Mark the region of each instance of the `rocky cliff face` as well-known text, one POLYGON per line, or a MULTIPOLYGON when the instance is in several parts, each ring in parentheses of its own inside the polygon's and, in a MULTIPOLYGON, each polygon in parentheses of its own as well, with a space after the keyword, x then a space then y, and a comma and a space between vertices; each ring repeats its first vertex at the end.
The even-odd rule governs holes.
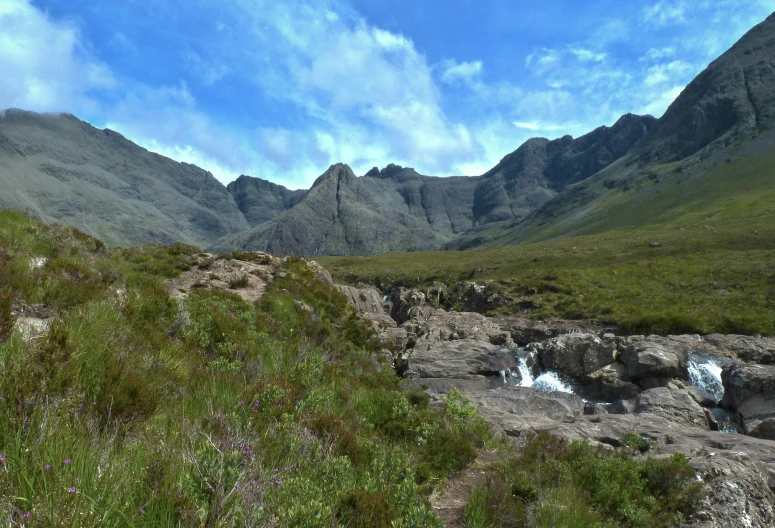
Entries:
POLYGON ((499 164, 485 174, 477 188, 473 208, 475 223, 479 225, 523 218, 536 210, 568 185, 578 182, 598 172, 626 154, 647 132, 657 120, 651 116, 639 116, 628 114, 623 116, 611 127, 602 126, 591 132, 574 140, 570 135, 551 141, 541 138, 530 139, 515 151, 503 158, 499 164))
POLYGON ((209 173, 193 165, 180 163, 143 149, 112 130, 99 130, 71 115, 55 114, 44 115, 17 110, 9 110, 0 115, 0 207, 29 210, 48 220, 58 220, 72 225, 111 244, 164 243, 183 242, 203 246, 222 236, 248 229, 248 224, 225 187, 209 173))
POLYGON ((304 196, 307 190, 291 190, 263 179, 249 176, 243 175, 236 180, 228 184, 227 188, 240 210, 251 227, 269 221, 292 207, 304 196))
POLYGON ((645 161, 667 162, 678 160, 695 154, 702 149, 715 150, 728 145, 736 139, 745 139, 770 126, 775 116, 775 13, 746 34, 729 50, 709 65, 707 69, 694 79, 649 132, 637 150, 645 161))
POLYGON ((438 246, 472 226, 470 207, 476 181, 465 177, 435 178, 418 175, 414 170, 391 166, 382 173, 372 173, 359 179, 347 165, 337 163, 315 181, 312 187, 295 206, 277 217, 246 232, 223 238, 210 247, 215 251, 239 248, 309 256, 326 255, 362 255, 388 251, 416 251, 438 246))
MULTIPOLYGON (((646 132, 655 119, 649 116, 625 115, 612 127, 602 127, 575 140, 569 136, 556 140, 532 139, 504 159, 492 170, 480 177, 450 177, 442 178, 420 175, 415 170, 391 164, 381 170, 376 167, 359 179, 347 165, 335 165, 317 180, 311 189, 286 211, 245 233, 225 237, 211 246, 211 250, 225 250, 237 248, 312 256, 323 255, 365 255, 394 251, 417 251, 438 248, 474 227, 506 220, 520 219, 535 211, 564 187, 587 177, 624 155, 646 132)), ((282 196, 283 189, 271 188, 264 182, 257 184, 242 178, 228 187, 251 223, 270 216, 292 202, 282 196), (260 193, 241 191, 259 189, 260 193)))

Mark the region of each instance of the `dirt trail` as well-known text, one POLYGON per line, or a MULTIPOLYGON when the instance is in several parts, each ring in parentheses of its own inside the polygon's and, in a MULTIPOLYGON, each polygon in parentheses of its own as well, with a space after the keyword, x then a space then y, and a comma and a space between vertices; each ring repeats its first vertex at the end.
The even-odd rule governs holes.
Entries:
POLYGON ((488 466, 501 460, 497 452, 490 451, 480 451, 476 460, 467 468, 448 481, 441 490, 431 496, 430 502, 433 509, 441 519, 446 528, 465 528, 465 523, 463 517, 463 513, 467 504, 471 490, 474 486, 485 483, 485 470, 488 466))

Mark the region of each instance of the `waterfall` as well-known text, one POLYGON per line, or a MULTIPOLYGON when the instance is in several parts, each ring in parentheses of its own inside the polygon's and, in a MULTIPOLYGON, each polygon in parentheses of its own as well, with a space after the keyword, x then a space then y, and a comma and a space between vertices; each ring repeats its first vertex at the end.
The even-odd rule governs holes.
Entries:
POLYGON ((688 379, 689 385, 697 387, 702 389, 706 392, 717 402, 721 400, 724 394, 724 390, 721 378, 722 366, 719 365, 718 359, 706 354, 698 354, 692 353, 687 364, 688 379))
MULTIPOLYGON (((528 364, 528 358, 534 366, 535 362, 534 353, 523 350, 518 350, 514 356, 518 361, 517 371, 519 372, 520 381, 517 384, 512 382, 515 386, 530 387, 546 392, 552 392, 557 391, 569 393, 573 393, 572 389, 567 383, 563 382, 557 374, 551 371, 543 372, 536 376, 531 368, 528 364)), ((507 379, 502 376, 505 384, 507 379)))

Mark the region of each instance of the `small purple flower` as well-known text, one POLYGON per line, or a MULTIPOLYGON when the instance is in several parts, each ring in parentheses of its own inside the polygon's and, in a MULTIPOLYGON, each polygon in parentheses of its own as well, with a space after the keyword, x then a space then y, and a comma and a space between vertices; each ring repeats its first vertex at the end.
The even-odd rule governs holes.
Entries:
POLYGON ((6 458, 2 455, 0 455, 0 463, 4 463, 6 460, 6 458))
POLYGON ((139 508, 139 513, 141 516, 145 515, 145 510, 143 508, 139 508))
POLYGON ((49 471, 51 469, 51 465, 50 464, 46 464, 48 465, 45 465, 44 469, 45 471, 49 471))
POLYGON ((73 493, 73 494, 77 493, 77 491, 76 487, 70 487, 68 490, 69 493, 73 493))
POLYGON ((67 458, 69 459, 65 459, 64 463, 67 465, 70 465, 72 463, 71 459, 67 458))
POLYGON ((22 517, 25 518, 30 518, 31 516, 31 512, 26 512, 24 513, 23 513, 22 517))
POLYGON ((79 483, 79 478, 76 477, 74 480, 74 483, 77 483, 75 484, 79 483))

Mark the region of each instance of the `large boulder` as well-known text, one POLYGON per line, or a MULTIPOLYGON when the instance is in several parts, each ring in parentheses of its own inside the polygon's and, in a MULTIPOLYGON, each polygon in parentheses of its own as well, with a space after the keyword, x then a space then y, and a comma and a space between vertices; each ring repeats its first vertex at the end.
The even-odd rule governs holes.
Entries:
POLYGON ((408 289, 401 287, 397 287, 392 290, 391 295, 392 304, 391 313, 392 318, 399 324, 406 322, 411 318, 411 313, 415 308, 425 306, 426 302, 426 297, 423 292, 413 289, 408 289))
POLYGON ((722 372, 722 381, 725 391, 722 406, 735 410, 742 421, 745 433, 755 437, 775 440, 775 366, 753 365, 732 365, 725 368, 722 372))
POLYGON ((684 344, 670 339, 651 336, 644 338, 640 335, 629 339, 626 347, 621 354, 621 360, 627 367, 627 374, 633 378, 645 378, 649 377, 664 378, 684 378, 688 356, 688 347, 684 344))
POLYGON ((415 348, 428 347, 438 342, 465 339, 471 339, 488 342, 503 347, 510 347, 514 345, 509 333, 502 330, 488 319, 480 314, 472 312, 449 312, 439 309, 434 309, 428 306, 414 308, 411 312, 411 319, 402 325, 409 333, 414 335, 416 339, 415 348))
POLYGON ((627 374, 627 367, 622 362, 618 360, 592 373, 586 375, 581 378, 583 384, 584 398, 600 401, 613 401, 632 398, 643 390, 636 384, 632 382, 627 374))
POLYGON ((522 346, 567 334, 581 333, 602 335, 615 329, 591 323, 573 321, 543 321, 532 319, 495 316, 489 319, 502 329, 510 333, 513 340, 518 346, 522 346))
POLYGON ((739 359, 748 362, 759 364, 775 364, 775 338, 771 337, 756 337, 740 335, 709 334, 704 336, 703 340, 708 350, 717 354, 734 359, 739 359))
POLYGON ((536 351, 545 369, 558 371, 578 379, 583 375, 592 373, 614 362, 617 356, 617 347, 614 339, 602 339, 594 334, 565 334, 542 342, 530 344, 530 348, 536 351))
POLYGON ((383 298, 380 292, 375 288, 365 284, 360 283, 356 286, 342 285, 336 285, 337 289, 346 296, 348 303, 355 307, 359 313, 386 314, 383 305, 383 298))
POLYGON ((702 428, 707 430, 709 426, 705 411, 686 391, 678 389, 670 389, 663 386, 643 391, 633 399, 633 410, 634 414, 647 413, 660 416, 671 422, 702 428))
POLYGON ((517 361, 510 355, 501 351, 500 347, 484 341, 469 339, 450 341, 438 341, 427 347, 414 347, 409 355, 406 376, 416 378, 465 378, 472 375, 487 376, 500 380, 500 372, 509 370, 517 367, 517 361))
POLYGON ((512 436, 519 436, 522 432, 535 431, 553 424, 572 421, 582 415, 584 411, 584 402, 579 396, 562 392, 544 392, 536 389, 524 387, 504 387, 493 390, 466 394, 477 406, 479 411, 496 430, 512 436))

